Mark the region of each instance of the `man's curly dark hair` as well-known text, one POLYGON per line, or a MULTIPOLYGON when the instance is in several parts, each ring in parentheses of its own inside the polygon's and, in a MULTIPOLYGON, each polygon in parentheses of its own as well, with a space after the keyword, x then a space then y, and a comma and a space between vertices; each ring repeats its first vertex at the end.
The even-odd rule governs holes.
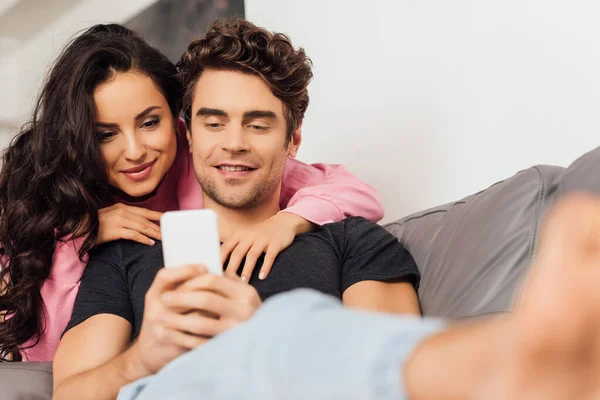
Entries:
POLYGON ((269 85, 273 94, 283 102, 287 128, 287 142, 291 139, 293 132, 300 126, 309 102, 307 87, 313 77, 311 60, 307 57, 303 49, 295 49, 287 36, 281 33, 273 33, 257 26, 243 18, 219 19, 208 27, 206 35, 190 44, 178 63, 179 75, 185 90, 183 105, 184 115, 187 125, 191 126, 191 108, 196 83, 205 69, 231 70, 258 75, 269 85))

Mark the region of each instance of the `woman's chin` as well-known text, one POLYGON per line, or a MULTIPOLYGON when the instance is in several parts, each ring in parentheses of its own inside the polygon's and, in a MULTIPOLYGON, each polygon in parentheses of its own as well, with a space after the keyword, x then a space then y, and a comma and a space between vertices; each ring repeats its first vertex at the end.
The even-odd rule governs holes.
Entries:
POLYGON ((125 201, 140 201, 145 199, 154 195, 158 186, 158 182, 140 182, 139 184, 129 185, 123 185, 115 186, 115 189, 117 189, 118 197, 122 197, 125 201))

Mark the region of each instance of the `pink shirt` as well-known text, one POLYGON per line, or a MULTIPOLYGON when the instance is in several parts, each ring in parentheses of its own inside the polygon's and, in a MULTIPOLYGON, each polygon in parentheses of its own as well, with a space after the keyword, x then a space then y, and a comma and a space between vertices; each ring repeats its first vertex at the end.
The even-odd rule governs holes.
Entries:
MULTIPOLYGON (((294 213, 318 225, 339 221, 349 216, 359 215, 374 221, 379 221, 383 216, 383 210, 374 188, 360 181, 341 165, 313 164, 309 165, 290 158, 287 163, 282 185, 281 206, 285 211, 294 213)), ((52 267, 48 278, 41 287, 45 319, 40 340, 33 348, 21 350, 23 361, 52 361, 61 336, 70 319, 80 280, 87 261, 87 256, 81 261, 77 253, 84 239, 77 239, 57 243, 53 257, 52 267)), ((133 205, 163 212, 174 210, 198 209, 203 207, 202 192, 194 173, 191 157, 186 142, 181 141, 174 164, 167 173, 155 196, 133 205)))

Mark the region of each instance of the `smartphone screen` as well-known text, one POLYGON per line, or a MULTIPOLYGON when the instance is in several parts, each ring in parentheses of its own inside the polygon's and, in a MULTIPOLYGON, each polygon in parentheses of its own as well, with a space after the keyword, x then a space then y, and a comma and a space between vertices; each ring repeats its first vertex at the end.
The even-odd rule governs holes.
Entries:
POLYGON ((216 215, 214 211, 208 209, 198 210, 172 211, 164 213, 161 218, 161 228, 164 263, 165 267, 174 267, 192 264, 200 264, 206 266, 210 273, 222 275, 223 271, 221 260, 219 235, 216 215))

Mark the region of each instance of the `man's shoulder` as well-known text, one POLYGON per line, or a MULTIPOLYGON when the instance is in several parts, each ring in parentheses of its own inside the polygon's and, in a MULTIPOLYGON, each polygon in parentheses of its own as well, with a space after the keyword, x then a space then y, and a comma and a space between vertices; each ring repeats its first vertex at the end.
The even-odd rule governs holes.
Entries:
POLYGON ((382 240, 396 240, 393 236, 381 226, 374 222, 359 216, 352 216, 340 221, 323 225, 314 231, 297 236, 293 244, 295 245, 304 244, 314 245, 314 241, 323 242, 334 248, 339 248, 353 243, 362 242, 366 245, 370 242, 376 242, 382 240))
POLYGON ((343 252, 351 250, 356 251, 384 246, 389 250, 397 251, 405 247, 399 243, 398 239, 382 226, 372 221, 362 217, 352 216, 338 222, 324 225, 314 232, 323 237, 327 237, 330 243, 334 244, 339 250, 343 252))
POLYGON ((154 257, 159 254, 162 258, 162 244, 159 240, 153 245, 148 245, 128 240, 121 239, 119 240, 108 242, 95 247, 90 253, 90 263, 94 260, 100 260, 117 265, 124 265, 135 259, 146 257, 154 257))
POLYGON ((376 223, 360 216, 351 216, 340 221, 324 225, 315 231, 315 233, 342 235, 356 235, 360 236, 371 233, 388 233, 385 229, 376 223))

